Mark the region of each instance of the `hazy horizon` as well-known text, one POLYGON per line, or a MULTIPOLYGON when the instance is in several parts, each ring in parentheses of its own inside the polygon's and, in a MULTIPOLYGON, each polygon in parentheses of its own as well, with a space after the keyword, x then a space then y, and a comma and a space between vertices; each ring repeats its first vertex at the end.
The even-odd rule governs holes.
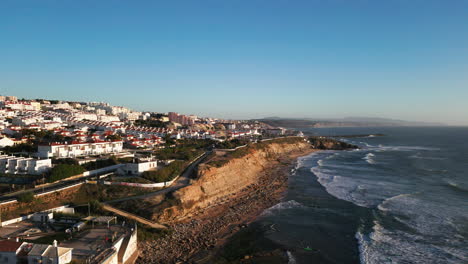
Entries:
POLYGON ((1 1, 0 6, 0 59, 0 94, 29 98, 43 98, 76 101, 103 101, 141 111, 176 112, 231 119, 252 119, 273 116, 292 118, 342 118, 350 116, 377 117, 411 121, 434 122, 452 125, 468 125, 468 110, 466 106, 468 95, 468 3, 464 1, 347 1, 249 1, 221 2, 217 1, 156 3, 152 1, 128 2, 100 1, 1 1))

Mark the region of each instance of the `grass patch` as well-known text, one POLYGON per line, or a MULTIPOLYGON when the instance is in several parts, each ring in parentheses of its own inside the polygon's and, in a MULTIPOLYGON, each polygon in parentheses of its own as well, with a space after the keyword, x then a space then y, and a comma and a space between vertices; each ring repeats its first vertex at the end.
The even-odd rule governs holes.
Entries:
POLYGON ((142 173, 141 177, 156 183, 170 181, 179 175, 184 171, 188 164, 188 163, 189 162, 176 160, 161 169, 153 171, 147 171, 142 173))
POLYGON ((170 235, 174 232, 173 231, 172 229, 158 229, 149 227, 149 226, 138 223, 138 227, 137 234, 138 241, 143 241, 160 239, 170 235))
POLYGON ((254 152, 254 151, 266 149, 270 144, 294 144, 304 142, 304 138, 300 137, 289 137, 285 138, 279 138, 257 143, 252 143, 242 148, 226 153, 223 157, 215 158, 205 164, 215 167, 221 167, 226 164, 229 160, 234 159, 242 158, 249 154, 254 152))

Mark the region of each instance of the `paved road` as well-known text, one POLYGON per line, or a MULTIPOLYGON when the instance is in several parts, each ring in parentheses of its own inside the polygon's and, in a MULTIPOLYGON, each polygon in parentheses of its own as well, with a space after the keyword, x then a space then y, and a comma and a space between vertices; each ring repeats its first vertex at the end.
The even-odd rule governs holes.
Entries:
POLYGON ((121 198, 105 202, 107 204, 119 202, 136 199, 142 199, 152 197, 158 195, 165 194, 172 191, 179 189, 188 185, 189 185, 190 181, 190 176, 193 172, 193 171, 198 164, 202 162, 211 152, 207 152, 204 154, 198 159, 188 166, 178 179, 169 187, 153 192, 148 193, 141 195, 121 198))
MULTIPOLYGON (((69 180, 64 180, 54 183, 49 184, 46 186, 42 187, 38 187, 31 189, 22 190, 6 194, 0 196, 0 203, 2 202, 6 202, 11 200, 15 200, 16 198, 17 197, 23 193, 30 192, 32 192, 37 195, 37 194, 46 193, 52 191, 58 190, 62 188, 74 185, 78 183, 84 183, 85 181, 97 176, 95 175, 91 176, 85 176, 79 177, 69 180)), ((107 173, 103 173, 101 174, 105 174, 107 173)))

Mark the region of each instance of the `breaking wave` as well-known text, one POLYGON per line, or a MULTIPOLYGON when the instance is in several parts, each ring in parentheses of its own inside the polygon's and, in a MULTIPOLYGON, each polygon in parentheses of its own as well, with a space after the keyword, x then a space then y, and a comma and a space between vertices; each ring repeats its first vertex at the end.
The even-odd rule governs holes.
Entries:
POLYGON ((368 153, 368 155, 367 153, 363 159, 368 163, 370 164, 374 164, 377 162, 373 159, 375 156, 376 155, 372 153, 368 153))
POLYGON ((290 251, 285 252, 287 253, 288 260, 288 264, 296 264, 296 260, 290 251))
POLYGON ((305 208, 307 207, 298 202, 294 200, 289 200, 291 201, 282 202, 275 205, 265 210, 262 214, 262 216, 274 215, 279 213, 282 211, 290 209, 299 208, 305 208))

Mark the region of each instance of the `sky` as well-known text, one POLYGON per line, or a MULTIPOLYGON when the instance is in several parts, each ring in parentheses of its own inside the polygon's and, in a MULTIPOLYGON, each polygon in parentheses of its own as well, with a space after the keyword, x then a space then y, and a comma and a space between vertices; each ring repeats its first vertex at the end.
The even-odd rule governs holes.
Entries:
POLYGON ((468 1, 458 0, 314 0, 302 1, 274 0, 120 1, 54 0, 1 0, 0 5, 0 94, 32 99, 41 98, 82 101, 103 101, 143 111, 174 112, 226 118, 259 118, 267 116, 294 117, 298 118, 381 117, 417 121, 434 121, 457 125, 468 125, 468 1))

